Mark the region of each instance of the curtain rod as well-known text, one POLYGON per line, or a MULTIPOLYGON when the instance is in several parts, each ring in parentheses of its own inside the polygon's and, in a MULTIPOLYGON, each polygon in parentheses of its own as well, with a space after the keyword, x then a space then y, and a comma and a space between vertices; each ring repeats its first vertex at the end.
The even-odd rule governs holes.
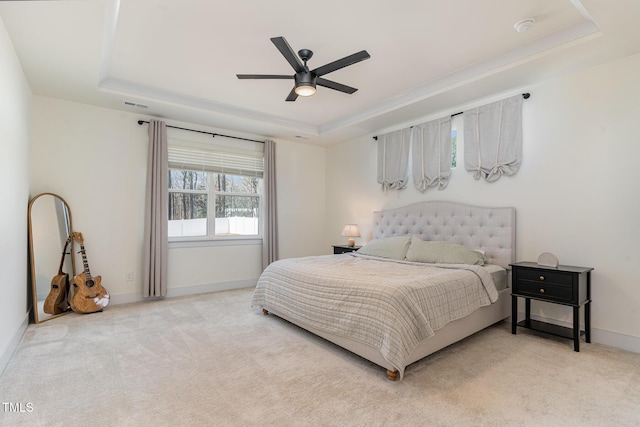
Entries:
MULTIPOLYGON (((523 93, 522 95, 523 99, 527 99, 531 96, 530 93, 523 93)), ((451 114, 450 118, 451 117, 457 116, 463 114, 463 112, 459 112, 457 113, 451 114)), ((378 139, 378 136, 374 136, 373 139, 376 140, 378 139)), ((413 126, 409 127, 412 128, 413 126)))
MULTIPOLYGON (((166 125, 166 127, 194 132, 212 135, 212 137, 219 136, 235 139, 248 141, 260 143, 264 143, 264 141, 260 141, 251 139, 227 135, 204 131, 199 130, 195 130, 176 126, 166 125)), ((141 125, 145 123, 149 124, 149 121, 139 120, 138 120, 137 124, 141 125)))

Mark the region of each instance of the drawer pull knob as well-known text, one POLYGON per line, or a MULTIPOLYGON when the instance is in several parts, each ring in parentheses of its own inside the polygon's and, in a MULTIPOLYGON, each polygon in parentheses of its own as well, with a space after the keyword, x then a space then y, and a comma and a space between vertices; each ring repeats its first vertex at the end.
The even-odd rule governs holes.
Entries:
POLYGON ((545 277, 541 275, 539 278, 542 282, 543 281, 545 280, 545 277))
POLYGON ((540 290, 540 293, 544 293, 545 291, 542 287, 540 290))

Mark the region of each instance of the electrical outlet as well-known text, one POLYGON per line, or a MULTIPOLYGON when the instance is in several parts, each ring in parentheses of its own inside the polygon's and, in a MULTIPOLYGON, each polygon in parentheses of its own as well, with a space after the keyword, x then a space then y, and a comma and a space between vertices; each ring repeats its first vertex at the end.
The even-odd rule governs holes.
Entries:
POLYGON ((127 272, 125 276, 125 280, 128 281, 133 281, 134 279, 134 273, 132 272, 127 272))

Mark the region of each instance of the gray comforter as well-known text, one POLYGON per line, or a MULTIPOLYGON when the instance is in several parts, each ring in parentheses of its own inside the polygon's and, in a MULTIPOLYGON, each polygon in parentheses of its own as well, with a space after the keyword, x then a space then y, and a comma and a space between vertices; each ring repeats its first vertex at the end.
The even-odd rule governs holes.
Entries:
POLYGON ((403 375, 407 358, 418 342, 433 335, 435 331, 451 321, 467 316, 479 308, 495 302, 499 296, 490 275, 481 266, 454 264, 423 264, 389 260, 349 253, 347 254, 295 258, 276 261, 267 267, 259 279, 253 297, 252 306, 264 308, 287 317, 292 321, 365 343, 375 348, 403 375))

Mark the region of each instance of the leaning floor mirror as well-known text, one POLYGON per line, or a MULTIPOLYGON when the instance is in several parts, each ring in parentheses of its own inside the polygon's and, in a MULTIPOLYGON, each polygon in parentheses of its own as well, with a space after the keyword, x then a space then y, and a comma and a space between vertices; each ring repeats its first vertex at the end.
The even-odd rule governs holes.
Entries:
POLYGON ((58 195, 51 193, 42 193, 32 198, 28 207, 28 228, 30 273, 33 301, 33 319, 36 324, 69 313, 69 281, 75 274, 73 239, 70 239, 72 228, 71 212, 68 205, 64 199, 58 195))

